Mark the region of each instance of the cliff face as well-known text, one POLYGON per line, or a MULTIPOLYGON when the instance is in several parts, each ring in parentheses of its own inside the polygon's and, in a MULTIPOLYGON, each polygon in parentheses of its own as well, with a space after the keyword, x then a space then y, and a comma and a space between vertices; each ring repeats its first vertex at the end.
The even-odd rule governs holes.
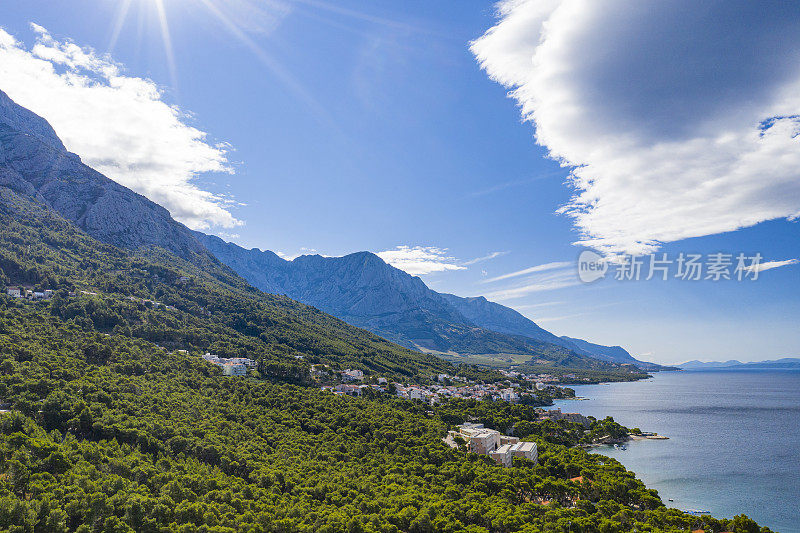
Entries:
POLYGON ((93 237, 110 244, 131 249, 147 246, 159 246, 187 259, 211 259, 206 250, 197 241, 189 229, 172 219, 168 211, 159 205, 111 180, 82 163, 78 156, 67 151, 51 126, 46 120, 14 103, 6 94, 0 91, 0 185, 32 197, 51 208, 93 237))
POLYGON ((376 255, 368 252, 359 252, 342 257, 302 256, 290 261, 284 260, 271 251, 247 250, 218 238, 197 233, 198 239, 219 259, 255 286, 267 292, 281 294, 314 306, 357 326, 362 327, 408 347, 446 352, 451 351, 475 353, 482 350, 493 351, 488 344, 497 343, 515 353, 525 352, 528 348, 525 342, 478 328, 451 306, 437 293, 429 289, 420 279, 388 265, 376 255))
POLYGON ((584 367, 596 365, 599 360, 570 341, 554 335, 510 308, 488 301, 484 298, 462 298, 448 294, 441 294, 428 288, 422 280, 385 263, 380 257, 368 252, 359 252, 342 257, 302 256, 290 261, 284 260, 271 251, 247 250, 218 238, 198 233, 197 238, 219 259, 258 288, 304 302, 407 347, 448 353, 469 354, 530 354, 532 358, 584 367))
POLYGON ((255 286, 267 292, 282 294, 310 305, 407 347, 453 353, 484 354, 530 354, 539 359, 566 361, 584 367, 587 358, 617 365, 626 363, 657 370, 658 365, 638 361, 622 348, 604 346, 573 338, 555 336, 515 310, 480 297, 465 298, 436 292, 428 288, 422 280, 387 264, 380 257, 368 252, 360 252, 341 257, 301 256, 289 262, 270 251, 250 250, 198 232, 196 236, 217 258, 255 286))
POLYGON ((548 342, 573 348, 570 343, 542 328, 534 322, 511 308, 489 301, 484 297, 471 297, 465 298, 450 294, 440 294, 443 298, 467 318, 477 324, 488 329, 508 334, 524 336, 544 342, 548 342))
POLYGON ((295 299, 306 301, 319 308, 343 316, 377 316, 423 310, 455 323, 468 324, 467 320, 419 279, 386 264, 377 255, 367 252, 361 252, 339 257, 324 257, 317 255, 300 256, 292 261, 284 260, 271 251, 247 250, 231 243, 227 243, 216 237, 197 233, 198 239, 222 261, 256 286, 268 292, 285 294, 295 299))

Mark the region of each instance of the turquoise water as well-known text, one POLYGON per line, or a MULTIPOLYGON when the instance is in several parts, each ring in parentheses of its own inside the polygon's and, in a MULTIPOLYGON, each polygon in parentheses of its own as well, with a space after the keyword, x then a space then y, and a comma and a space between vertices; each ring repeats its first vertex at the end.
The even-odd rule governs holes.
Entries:
POLYGON ((663 441, 651 440, 629 442, 627 450, 616 450, 611 447, 597 448, 596 452, 616 458, 636 474, 650 488, 656 489, 667 505, 683 509, 704 509, 719 517, 731 517, 742 512, 779 533, 800 533, 800 371, 686 371, 656 373, 652 379, 639 382, 576 386, 576 395, 590 399, 583 401, 560 400, 555 404, 566 412, 577 412, 597 417, 612 416, 622 425, 660 433, 671 438, 663 441))

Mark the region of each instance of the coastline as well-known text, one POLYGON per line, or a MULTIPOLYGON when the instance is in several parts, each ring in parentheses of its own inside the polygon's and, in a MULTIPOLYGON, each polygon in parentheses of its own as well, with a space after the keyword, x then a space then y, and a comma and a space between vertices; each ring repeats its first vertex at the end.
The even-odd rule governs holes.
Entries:
POLYGON ((644 432, 640 434, 629 433, 626 437, 611 439, 604 439, 603 441, 595 442, 588 444, 581 444, 580 447, 587 449, 623 444, 630 441, 657 440, 669 440, 669 437, 656 433, 644 432))
POLYGON ((795 475, 798 455, 796 435, 785 431, 786 427, 797 427, 800 373, 796 371, 749 369, 749 371, 702 371, 658 372, 652 380, 575 388, 576 396, 587 397, 590 401, 575 402, 557 401, 555 405, 565 411, 577 411, 585 416, 612 417, 622 425, 658 432, 659 437, 632 436, 624 451, 607 444, 584 445, 587 452, 609 456, 620 462, 649 488, 656 489, 667 506, 686 510, 707 509, 713 516, 730 518, 742 512, 760 524, 783 533, 800 533, 800 514, 795 499, 800 492, 800 483, 795 475), (764 441, 753 436, 770 434, 772 446, 764 446, 764 441), (663 441, 659 444, 646 444, 648 440, 663 441))

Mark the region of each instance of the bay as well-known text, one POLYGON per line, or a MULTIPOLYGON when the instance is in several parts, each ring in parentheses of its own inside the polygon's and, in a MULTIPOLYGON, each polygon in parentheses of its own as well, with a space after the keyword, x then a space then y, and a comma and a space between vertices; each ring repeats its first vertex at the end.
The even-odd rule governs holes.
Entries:
POLYGON ((731 518, 737 514, 746 514, 761 524, 781 533, 800 533, 800 371, 691 371, 654 373, 654 378, 638 382, 575 386, 576 393, 587 401, 559 400, 555 404, 565 412, 578 412, 600 418, 610 416, 623 425, 666 435, 670 440, 648 440, 628 442, 627 451, 601 446, 593 451, 615 458, 635 473, 650 488, 656 489, 666 505, 679 508, 708 510, 714 516, 731 518))

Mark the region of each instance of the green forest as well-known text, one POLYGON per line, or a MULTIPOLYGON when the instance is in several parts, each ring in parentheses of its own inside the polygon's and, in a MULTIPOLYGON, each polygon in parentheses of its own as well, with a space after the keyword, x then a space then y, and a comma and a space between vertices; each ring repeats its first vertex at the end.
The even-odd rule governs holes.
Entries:
POLYGON ((424 381, 437 371, 488 381, 503 378, 495 372, 465 365, 457 367, 431 356, 407 350, 287 298, 260 293, 210 258, 184 261, 161 250, 129 252, 96 242, 45 209, 5 191, 0 204, 0 282, 56 290, 51 301, 31 301, 0 297, 0 458, 0 531, 17 532, 484 532, 654 532, 691 531, 750 533, 770 531, 742 515, 730 520, 696 517, 668 507, 618 462, 578 447, 598 435, 628 431, 610 419, 594 421, 589 429, 567 422, 537 422, 534 407, 497 402, 455 400, 434 406, 383 395, 355 398, 333 395, 308 385, 308 364, 321 363, 407 381, 424 381), (513 468, 502 468, 487 457, 451 448, 442 441, 448 429, 465 421, 475 421, 538 443, 538 462, 516 459, 513 468), (259 360, 258 370, 248 378, 229 378, 197 356, 204 351, 259 360))

